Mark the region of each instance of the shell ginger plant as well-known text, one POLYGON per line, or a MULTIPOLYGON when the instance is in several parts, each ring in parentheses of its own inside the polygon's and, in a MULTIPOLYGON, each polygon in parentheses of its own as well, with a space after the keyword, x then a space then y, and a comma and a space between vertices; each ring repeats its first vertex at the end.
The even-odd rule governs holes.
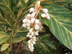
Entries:
MULTIPOLYGON (((4 50, 12 51, 13 47, 12 48, 13 44, 18 43, 22 41, 23 42, 27 41, 27 44, 30 51, 33 52, 34 50, 34 43, 36 46, 36 43, 39 44, 46 49, 47 49, 45 44, 41 42, 42 43, 37 43, 38 40, 42 41, 37 37, 40 37, 41 38, 39 34, 39 31, 40 33, 42 29, 46 27, 43 27, 43 24, 47 25, 49 28, 52 34, 63 44, 68 48, 71 50, 72 50, 72 45, 71 47, 72 43, 72 12, 68 10, 63 7, 60 7, 70 2, 72 2, 72 0, 57 0, 59 1, 55 0, 39 0, 41 1, 35 0, 0 0, 0 45, 1 49, 0 51, 6 51, 4 50), (26 38, 28 37, 29 39, 26 38), (64 2, 66 3, 63 3, 64 2)), ((46 45, 48 43, 50 43, 45 40, 46 45)))

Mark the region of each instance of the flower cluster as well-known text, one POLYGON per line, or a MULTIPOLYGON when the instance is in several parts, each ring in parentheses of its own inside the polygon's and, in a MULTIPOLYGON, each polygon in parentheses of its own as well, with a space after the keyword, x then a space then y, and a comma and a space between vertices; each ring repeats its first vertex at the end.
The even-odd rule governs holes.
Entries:
POLYGON ((50 17, 48 13, 48 11, 45 7, 45 9, 43 9, 44 14, 42 14, 40 15, 44 18, 50 19, 50 17))
MULTIPOLYGON (((41 10, 40 1, 37 1, 35 5, 35 8, 30 8, 29 12, 32 14, 27 14, 27 16, 23 19, 22 23, 23 21, 23 27, 27 28, 29 31, 27 35, 28 38, 29 36, 30 40, 28 40, 28 47, 30 50, 31 51, 35 50, 34 49, 34 43, 35 45, 37 40, 36 36, 38 35, 40 34, 38 34, 41 29, 42 31, 43 25, 42 27, 42 22, 38 19, 37 18, 38 14, 40 11, 41 10)), ((46 9, 41 9, 43 10, 45 14, 41 14, 41 16, 45 18, 50 19, 50 17, 48 13, 48 10, 46 9)))

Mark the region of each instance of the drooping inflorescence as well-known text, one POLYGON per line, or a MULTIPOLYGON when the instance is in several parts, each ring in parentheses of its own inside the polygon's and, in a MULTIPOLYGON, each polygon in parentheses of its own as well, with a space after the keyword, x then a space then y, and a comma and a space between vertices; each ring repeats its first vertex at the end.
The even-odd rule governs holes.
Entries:
POLYGON ((35 8, 30 8, 29 12, 32 14, 27 14, 27 16, 25 16, 25 17, 22 22, 23 22, 23 27, 27 28, 29 31, 27 35, 28 38, 29 36, 30 40, 28 40, 28 47, 30 50, 31 51, 35 50, 34 49, 34 43, 35 45, 37 40, 36 36, 40 35, 38 34, 41 29, 42 31, 43 25, 42 27, 42 23, 38 18, 37 20, 38 13, 39 15, 40 10, 43 10, 44 13, 40 15, 44 18, 50 19, 50 17, 48 13, 48 11, 45 7, 45 9, 41 9, 40 2, 41 1, 37 1, 35 5, 35 8))

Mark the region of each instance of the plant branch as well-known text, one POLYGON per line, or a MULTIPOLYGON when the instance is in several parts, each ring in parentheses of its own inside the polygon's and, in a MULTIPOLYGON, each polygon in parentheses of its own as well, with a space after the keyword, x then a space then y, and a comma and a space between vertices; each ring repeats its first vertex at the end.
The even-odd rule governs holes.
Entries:
POLYGON ((16 54, 18 50, 23 42, 24 41, 20 42, 20 43, 17 49, 16 54))

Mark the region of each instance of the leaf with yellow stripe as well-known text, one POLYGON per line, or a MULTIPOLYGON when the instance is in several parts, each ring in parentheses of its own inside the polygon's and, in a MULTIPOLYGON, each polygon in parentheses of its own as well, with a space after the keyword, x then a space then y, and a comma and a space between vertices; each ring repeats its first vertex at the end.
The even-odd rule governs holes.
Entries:
POLYGON ((9 35, 6 33, 2 31, 0 31, 0 44, 3 43, 8 39, 9 39, 9 35))
POLYGON ((72 50, 72 12, 62 7, 61 7, 54 5, 45 3, 44 5, 44 3, 40 5, 44 8, 47 8, 49 11, 48 12, 50 16, 50 19, 48 20, 41 17, 41 16, 40 14, 40 18, 44 23, 45 24, 47 25, 52 33, 53 35, 54 33, 54 37, 55 35, 57 39, 68 48, 72 50))

